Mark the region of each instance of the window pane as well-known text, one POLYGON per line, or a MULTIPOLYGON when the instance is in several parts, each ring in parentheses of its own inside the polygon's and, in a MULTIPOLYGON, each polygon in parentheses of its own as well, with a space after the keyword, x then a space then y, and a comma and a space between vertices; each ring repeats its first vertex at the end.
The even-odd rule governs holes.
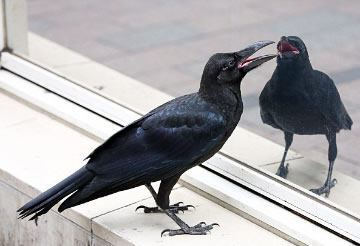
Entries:
MULTIPOLYGON (((325 72, 333 79, 347 111, 355 123, 351 131, 341 131, 337 136, 338 155, 335 162, 333 178, 337 178, 337 184, 332 190, 329 198, 360 215, 356 192, 360 186, 359 143, 360 131, 356 124, 360 114, 358 91, 360 87, 360 66, 358 49, 360 45, 359 19, 360 5, 359 1, 351 1, 344 4, 337 1, 288 1, 166 1, 162 0, 140 1, 64 1, 52 2, 44 0, 28 0, 30 46, 37 47, 30 51, 30 57, 44 61, 49 61, 49 65, 64 73, 70 73, 69 64, 76 68, 78 72, 85 73, 92 68, 90 61, 83 57, 73 56, 71 61, 54 60, 39 53, 43 44, 42 38, 48 39, 173 96, 177 96, 196 91, 199 87, 203 67, 211 55, 217 52, 237 51, 258 40, 273 40, 278 43, 281 36, 295 35, 301 38, 306 45, 313 68, 325 72)), ((306 159, 301 159, 290 162, 288 179, 308 189, 320 187, 325 182, 328 165, 328 142, 323 134, 310 136, 296 134, 290 149, 302 154, 306 159)), ((264 124, 260 116, 259 95, 275 70, 276 63, 274 59, 246 76, 241 86, 244 108, 240 126, 280 144, 285 145, 283 131, 264 124)), ((115 84, 98 81, 89 85, 117 99, 122 96, 115 84)), ((276 46, 272 45, 263 49, 259 54, 277 53, 276 46)), ((279 163, 262 167, 275 173, 279 163)), ((295 110, 293 117, 302 112, 295 110)), ((310 115, 302 111, 305 119, 310 115)), ((262 155, 262 150, 258 150, 258 155, 262 155)), ((323 99, 330 104, 334 102, 323 99)), ((110 79, 104 75, 104 80, 110 79)))

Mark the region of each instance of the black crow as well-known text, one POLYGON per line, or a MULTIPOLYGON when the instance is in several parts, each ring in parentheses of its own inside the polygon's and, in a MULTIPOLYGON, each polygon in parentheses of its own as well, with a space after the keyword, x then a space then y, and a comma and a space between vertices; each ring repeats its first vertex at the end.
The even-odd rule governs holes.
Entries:
POLYGON ((278 52, 277 61, 277 66, 271 78, 267 83, 261 93, 259 100, 261 112, 261 116, 263 123, 267 124, 284 132, 286 146, 280 166, 277 171, 277 175, 286 178, 288 171, 288 165, 284 164, 287 152, 293 140, 293 134, 306 135, 322 134, 325 135, 329 143, 328 155, 329 165, 328 175, 324 185, 317 189, 311 189, 311 191, 319 195, 324 194, 328 197, 331 189, 336 183, 336 179, 332 179, 332 171, 337 154, 336 135, 341 129, 351 129, 353 123, 342 102, 337 89, 332 79, 324 73, 313 69, 309 59, 309 56, 305 44, 299 37, 293 36, 284 37, 283 35, 277 45, 278 52))
POLYGON ((205 161, 215 154, 223 145, 231 134, 238 123, 243 110, 243 105, 241 100, 240 83, 247 72, 272 59, 276 55, 270 55, 247 59, 258 50, 274 42, 270 41, 260 41, 238 52, 230 53, 219 53, 212 56, 205 66, 201 80, 199 92, 176 98, 158 107, 113 135, 88 156, 89 162, 73 174, 26 204, 18 210, 21 219, 33 214, 32 220, 45 213, 52 207, 66 196, 72 194, 59 206, 59 212, 71 207, 117 192, 144 185, 148 188, 155 200, 157 208, 149 208, 140 205, 147 212, 164 212, 178 224, 181 229, 175 230, 164 230, 162 234, 166 232, 170 235, 189 234, 197 235, 206 233, 214 227, 203 223, 190 227, 174 214, 178 211, 187 210, 189 206, 183 206, 179 203, 169 206, 169 199, 170 192, 182 174, 187 170, 205 161), (161 181, 157 194, 152 187, 151 182, 161 181))

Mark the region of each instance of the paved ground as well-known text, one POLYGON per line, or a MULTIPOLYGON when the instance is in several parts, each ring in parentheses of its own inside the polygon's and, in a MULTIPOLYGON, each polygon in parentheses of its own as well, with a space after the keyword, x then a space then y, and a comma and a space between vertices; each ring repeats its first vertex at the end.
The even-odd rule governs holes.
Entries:
MULTIPOLYGON (((232 0, 225 1, 205 0, 200 1, 182 0, 143 0, 139 1, 123 0, 81 0, 77 1, 67 0, 54 2, 45 0, 28 0, 30 30, 141 81, 175 96, 194 91, 198 89, 202 68, 210 55, 217 52, 238 50, 254 41, 268 39, 277 41, 281 35, 298 35, 304 40, 308 47, 313 67, 329 74, 335 81, 347 108, 354 121, 353 131, 342 132, 338 137, 339 152, 335 168, 360 180, 360 139, 360 106, 359 90, 360 86, 360 1, 350 0, 345 2, 335 1, 313 1, 309 0, 299 1, 280 0, 272 1, 232 0)), ((259 93, 270 76, 275 66, 275 62, 270 62, 245 78, 242 87, 245 109, 240 125, 283 145, 283 136, 280 132, 262 124, 259 114, 258 99, 259 93)), ((300 137, 296 136, 292 148, 306 156, 327 165, 327 142, 324 136, 300 137)), ((264 53, 275 52, 274 46, 267 49, 264 53)))

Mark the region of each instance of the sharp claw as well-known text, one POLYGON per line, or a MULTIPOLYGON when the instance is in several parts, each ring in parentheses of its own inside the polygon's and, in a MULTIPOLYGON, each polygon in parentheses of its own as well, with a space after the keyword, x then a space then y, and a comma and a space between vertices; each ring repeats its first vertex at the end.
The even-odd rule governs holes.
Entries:
POLYGON ((180 204, 185 204, 183 202, 179 202, 172 205, 173 206, 180 206, 180 204))
POLYGON ((145 205, 142 205, 138 206, 135 210, 135 212, 139 209, 141 208, 145 210, 147 207, 143 206, 145 205))
POLYGON ((206 226, 206 223, 205 222, 202 222, 198 223, 198 224, 193 227, 195 228, 203 228, 201 227, 206 226))
POLYGON ((211 230, 213 229, 213 226, 219 226, 219 224, 217 223, 215 223, 208 225, 207 226, 205 222, 201 222, 196 225, 192 227, 186 228, 188 229, 183 229, 181 228, 176 230, 166 229, 161 232, 161 237, 167 233, 168 233, 169 236, 181 235, 183 234, 198 235, 202 235, 211 234, 211 230))
POLYGON ((195 210, 197 209, 192 205, 186 205, 186 208, 193 208, 195 210))
POLYGON ((213 223, 213 224, 210 225, 212 226, 216 226, 220 227, 221 226, 217 223, 213 223))
POLYGON ((166 229, 161 232, 161 238, 165 233, 169 232, 169 234, 171 230, 170 229, 166 229))

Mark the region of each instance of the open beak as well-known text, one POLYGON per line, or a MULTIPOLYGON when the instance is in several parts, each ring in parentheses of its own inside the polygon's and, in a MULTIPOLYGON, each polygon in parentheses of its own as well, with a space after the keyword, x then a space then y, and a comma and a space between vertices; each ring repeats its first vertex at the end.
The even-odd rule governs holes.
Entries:
POLYGON ((276 55, 266 55, 248 59, 249 57, 262 48, 274 43, 273 41, 259 41, 255 43, 240 51, 235 53, 235 54, 238 58, 238 69, 247 72, 276 57, 276 55))
POLYGON ((281 58, 290 58, 295 56, 299 54, 300 53, 298 49, 290 44, 285 36, 282 36, 278 44, 278 54, 280 57, 281 58))

